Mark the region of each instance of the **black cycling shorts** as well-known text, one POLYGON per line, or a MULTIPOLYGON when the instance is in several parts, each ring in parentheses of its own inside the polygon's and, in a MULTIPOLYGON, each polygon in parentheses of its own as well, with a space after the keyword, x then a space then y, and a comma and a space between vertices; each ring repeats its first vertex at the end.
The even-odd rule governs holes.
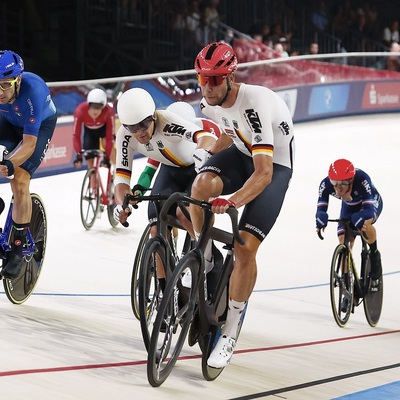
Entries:
MULTIPOLYGON (((261 241, 266 237, 272 228, 280 212, 292 175, 292 169, 275 163, 273 165, 273 175, 271 183, 253 200, 245 206, 239 222, 239 229, 246 231, 254 235, 261 241)), ((206 172, 212 172, 219 176, 223 182, 223 190, 222 195, 226 195, 231 194, 239 190, 254 172, 253 158, 244 154, 233 145, 226 149, 212 156, 205 164, 199 173, 206 172)))

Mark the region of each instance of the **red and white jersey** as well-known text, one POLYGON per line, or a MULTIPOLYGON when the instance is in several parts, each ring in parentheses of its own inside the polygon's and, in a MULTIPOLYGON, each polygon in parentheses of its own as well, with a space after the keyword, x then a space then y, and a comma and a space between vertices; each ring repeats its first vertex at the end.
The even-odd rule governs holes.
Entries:
POLYGON ((85 127, 92 130, 100 129, 106 125, 106 153, 110 155, 114 140, 115 111, 110 105, 106 104, 98 118, 94 119, 88 113, 90 103, 84 102, 77 106, 74 112, 74 121, 73 142, 74 148, 77 153, 82 149, 82 128, 85 127))
POLYGON ((225 108, 218 106, 209 106, 203 97, 200 106, 201 111, 219 125, 226 134, 230 137, 241 152, 251 157, 262 154, 273 157, 273 162, 291 168, 293 167, 294 145, 293 121, 289 109, 281 97, 271 90, 265 87, 253 85, 248 85, 241 83, 235 104, 229 108, 225 108))
POLYGON ((178 115, 167 110, 156 110, 156 116, 155 129, 149 142, 145 144, 141 144, 130 132, 121 125, 116 136, 116 173, 115 184, 122 183, 130 184, 130 180, 135 152, 141 153, 143 155, 166 165, 176 167, 186 167, 194 163, 193 154, 197 146, 198 139, 205 136, 215 137, 215 135, 206 131, 193 122, 185 119, 178 115))

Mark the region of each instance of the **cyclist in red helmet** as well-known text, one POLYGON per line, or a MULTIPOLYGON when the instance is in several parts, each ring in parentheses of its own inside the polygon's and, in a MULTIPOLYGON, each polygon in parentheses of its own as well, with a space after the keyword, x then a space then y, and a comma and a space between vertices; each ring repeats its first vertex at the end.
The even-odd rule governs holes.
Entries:
MULTIPOLYGON (((235 265, 230 282, 229 307, 226 323, 223 328, 221 336, 207 362, 210 367, 221 368, 229 363, 236 345, 238 323, 256 282, 257 268, 256 257, 259 246, 268 235, 280 212, 292 175, 294 152, 293 122, 289 109, 279 95, 265 87, 235 82, 235 72, 238 68, 237 57, 232 47, 222 41, 209 44, 201 50, 195 60, 195 67, 203 97, 200 104, 201 111, 220 126, 223 131, 216 143, 210 151, 214 154, 201 168, 193 184, 191 194, 194 198, 212 201, 212 212, 223 213, 230 207, 244 207, 239 226, 245 245, 235 244, 235 265)), ((203 215, 200 207, 192 206, 190 211, 196 237, 201 232, 203 215)))
MULTIPOLYGON (((342 200, 340 218, 347 219, 351 219, 353 225, 364 237, 369 245, 371 262, 371 291, 379 291, 379 280, 382 273, 381 258, 380 253, 377 248, 377 234, 374 225, 382 211, 383 206, 383 202, 379 193, 368 174, 362 170, 355 167, 349 160, 343 159, 338 159, 330 165, 327 177, 322 180, 319 187, 319 193, 316 216, 316 225, 317 231, 323 230, 326 226, 328 221, 328 215, 327 213, 330 195, 341 200, 342 200)), ((344 242, 344 228, 339 224, 338 227, 338 235, 340 244, 344 242)))

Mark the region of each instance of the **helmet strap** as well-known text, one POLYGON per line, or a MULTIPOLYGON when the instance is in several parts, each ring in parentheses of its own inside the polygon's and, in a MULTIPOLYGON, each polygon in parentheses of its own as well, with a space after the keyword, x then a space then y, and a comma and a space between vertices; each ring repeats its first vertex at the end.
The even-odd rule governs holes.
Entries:
POLYGON ((218 105, 219 106, 220 106, 226 101, 230 91, 231 91, 232 88, 229 80, 229 77, 226 77, 227 86, 227 90, 225 95, 224 97, 218 105))

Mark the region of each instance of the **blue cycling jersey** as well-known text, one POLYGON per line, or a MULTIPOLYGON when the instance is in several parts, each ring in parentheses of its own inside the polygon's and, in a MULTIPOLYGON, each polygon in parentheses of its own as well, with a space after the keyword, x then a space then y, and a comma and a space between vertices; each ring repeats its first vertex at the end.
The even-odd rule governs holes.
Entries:
MULTIPOLYGON (((375 209, 381 200, 380 195, 367 173, 360 169, 356 169, 356 171, 352 187, 350 200, 341 200, 349 206, 361 206, 365 209, 370 209, 371 211, 375 209)), ((338 197, 335 192, 335 190, 328 177, 327 177, 321 181, 319 188, 318 211, 327 211, 329 200, 329 196, 338 197)))
POLYGON ((56 114, 56 108, 51 98, 50 91, 44 80, 36 74, 28 72, 23 72, 19 95, 12 104, 0 104, 0 114, 11 124, 18 127, 23 128, 23 134, 38 136, 39 129, 43 121, 56 114))

